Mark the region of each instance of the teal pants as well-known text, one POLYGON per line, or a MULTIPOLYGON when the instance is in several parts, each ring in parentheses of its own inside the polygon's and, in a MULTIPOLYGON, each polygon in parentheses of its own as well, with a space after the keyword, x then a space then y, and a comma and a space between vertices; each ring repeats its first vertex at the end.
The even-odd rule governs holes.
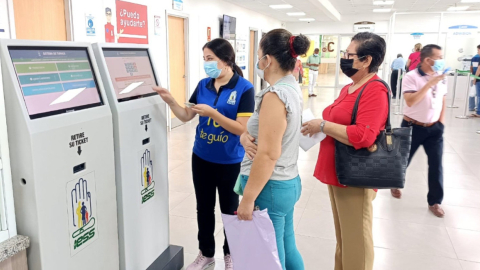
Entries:
MULTIPOLYGON (((268 213, 275 229, 277 245, 280 261, 284 270, 305 270, 303 259, 296 247, 294 229, 294 206, 300 197, 302 188, 301 183, 301 178, 298 176, 291 180, 283 181, 269 180, 255 202, 255 206, 259 206, 260 210, 268 209, 268 213)), ((243 190, 248 182, 248 176, 241 175, 241 181, 243 190)))

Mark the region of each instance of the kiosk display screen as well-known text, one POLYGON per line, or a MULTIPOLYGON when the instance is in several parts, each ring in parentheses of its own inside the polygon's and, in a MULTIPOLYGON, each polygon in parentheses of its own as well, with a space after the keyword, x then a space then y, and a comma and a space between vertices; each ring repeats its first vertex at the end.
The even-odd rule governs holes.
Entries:
POLYGON ((155 76, 153 70, 148 51, 147 49, 121 49, 115 48, 110 49, 104 48, 103 52, 109 73, 115 92, 118 102, 120 102, 149 96, 156 95, 152 87, 157 85, 155 76))
POLYGON ((30 119, 34 119, 53 115, 75 111, 103 105, 103 102, 97 84, 95 75, 92 68, 87 48, 83 47, 18 47, 9 47, 9 51, 30 119))

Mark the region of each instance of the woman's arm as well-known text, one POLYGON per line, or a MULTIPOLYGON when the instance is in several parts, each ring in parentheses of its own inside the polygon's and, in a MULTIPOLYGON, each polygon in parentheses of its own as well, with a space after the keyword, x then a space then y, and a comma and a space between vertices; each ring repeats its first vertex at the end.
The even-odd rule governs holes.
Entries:
POLYGON ((177 118, 183 122, 187 122, 191 120, 195 117, 196 114, 192 109, 188 108, 181 107, 173 97, 169 91, 167 89, 159 87, 153 87, 153 90, 157 92, 161 97, 169 106, 172 111, 177 118))
MULTIPOLYGON (((388 113, 388 102, 386 89, 380 91, 377 89, 366 89, 361 97, 355 125, 342 125, 326 121, 324 128, 324 133, 329 136, 347 145, 353 146, 356 149, 366 148, 371 146, 375 141, 379 133, 381 128, 385 125, 388 113)), ((312 135, 320 132, 320 124, 324 121, 321 119, 316 119, 303 124, 302 131, 303 135, 312 135)))
POLYGON ((411 62, 410 58, 409 60, 408 58, 406 65, 407 69, 409 69, 411 62))
POLYGON ((244 220, 251 220, 254 207, 254 202, 270 178, 274 169, 276 162, 280 158, 282 151, 281 145, 283 136, 285 132, 287 125, 285 104, 279 98, 276 94, 271 92, 266 94, 263 98, 262 104, 259 115, 259 125, 258 148, 252 166, 248 182, 245 188, 243 198, 237 212, 239 219, 244 220))
POLYGON ((233 134, 240 136, 241 135, 246 131, 246 126, 248 121, 250 117, 239 117, 238 116, 236 120, 233 120, 225 116, 218 112, 219 111, 214 110, 214 111, 210 117, 221 126, 226 130, 233 134))

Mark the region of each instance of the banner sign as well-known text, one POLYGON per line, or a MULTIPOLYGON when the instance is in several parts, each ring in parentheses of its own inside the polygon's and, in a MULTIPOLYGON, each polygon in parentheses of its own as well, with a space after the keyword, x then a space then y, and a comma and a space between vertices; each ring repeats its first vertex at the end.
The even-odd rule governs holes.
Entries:
POLYGON ((478 30, 479 30, 477 26, 467 25, 455 25, 457 26, 453 26, 449 27, 448 32, 448 36, 451 37, 470 37, 475 36, 478 34, 478 30))
POLYGON ((375 23, 373 22, 364 21, 360 22, 354 23, 354 31, 355 33, 360 32, 374 32, 375 28, 375 23))
POLYGON ((129 43, 144 44, 148 44, 148 25, 147 10, 147 6, 132 3, 123 1, 116 1, 117 22, 118 34, 118 43, 129 43))

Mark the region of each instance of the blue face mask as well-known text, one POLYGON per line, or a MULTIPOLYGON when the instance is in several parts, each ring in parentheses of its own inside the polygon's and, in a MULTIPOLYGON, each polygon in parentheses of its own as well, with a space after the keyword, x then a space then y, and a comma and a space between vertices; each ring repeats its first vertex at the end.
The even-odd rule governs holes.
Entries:
POLYGON ((439 60, 434 60, 434 66, 433 64, 432 69, 436 72, 438 72, 444 70, 445 66, 445 62, 444 59, 437 59, 439 60))
POLYGON ((207 75, 211 78, 215 79, 219 77, 222 71, 222 69, 218 69, 218 62, 216 61, 206 61, 208 62, 204 62, 204 69, 207 75))

